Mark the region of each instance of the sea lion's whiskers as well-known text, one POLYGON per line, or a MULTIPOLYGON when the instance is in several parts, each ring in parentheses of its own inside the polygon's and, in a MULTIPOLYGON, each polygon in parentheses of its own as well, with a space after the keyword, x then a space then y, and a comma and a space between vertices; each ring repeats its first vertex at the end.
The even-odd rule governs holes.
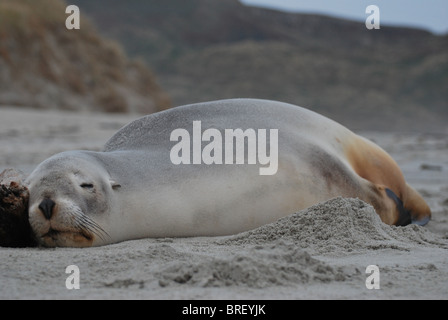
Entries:
POLYGON ((94 234, 98 236, 103 240, 105 240, 108 238, 110 238, 110 235, 97 223, 88 217, 84 215, 82 218, 81 222, 84 223, 82 226, 83 227, 94 234))
POLYGON ((77 210, 75 210, 70 213, 74 218, 76 228, 81 229, 79 230, 87 231, 99 237, 103 240, 105 240, 111 236, 96 222, 89 217, 84 214, 80 208, 77 208, 77 210))

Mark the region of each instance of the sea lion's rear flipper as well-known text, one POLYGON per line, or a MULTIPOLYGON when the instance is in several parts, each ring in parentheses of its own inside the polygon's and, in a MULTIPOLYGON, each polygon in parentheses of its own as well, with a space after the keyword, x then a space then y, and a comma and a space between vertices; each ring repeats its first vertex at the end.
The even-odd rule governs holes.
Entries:
POLYGON ((412 224, 416 224, 422 226, 427 224, 431 219, 431 211, 429 207, 421 195, 417 191, 407 184, 406 185, 406 190, 403 203, 404 208, 408 211, 411 216, 412 224))
POLYGON ((372 193, 367 192, 367 198, 374 206, 384 222, 389 224, 402 226, 410 224, 424 225, 431 219, 431 210, 419 193, 407 184, 403 174, 397 163, 392 158, 388 153, 372 142, 360 137, 346 147, 346 156, 352 168, 360 177, 372 183, 367 190, 375 192, 372 193))
POLYGON ((402 200, 391 190, 387 188, 385 188, 387 196, 393 200, 395 202, 397 211, 399 212, 398 218, 394 225, 399 226, 404 226, 408 225, 412 223, 412 218, 410 212, 404 208, 402 200))

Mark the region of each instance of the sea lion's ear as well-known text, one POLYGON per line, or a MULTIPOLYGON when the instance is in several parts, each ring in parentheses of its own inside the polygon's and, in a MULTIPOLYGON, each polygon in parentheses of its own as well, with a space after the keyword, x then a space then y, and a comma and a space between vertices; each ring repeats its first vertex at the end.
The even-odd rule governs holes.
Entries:
POLYGON ((115 190, 121 187, 122 186, 113 180, 111 180, 109 181, 111 186, 113 190, 115 190))

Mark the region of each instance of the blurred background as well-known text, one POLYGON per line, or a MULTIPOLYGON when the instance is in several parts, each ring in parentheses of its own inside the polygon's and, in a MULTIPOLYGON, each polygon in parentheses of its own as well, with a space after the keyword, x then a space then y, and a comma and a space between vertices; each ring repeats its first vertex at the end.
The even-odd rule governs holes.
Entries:
POLYGON ((226 98, 247 97, 281 100, 309 108, 332 118, 355 130, 377 130, 445 132, 448 115, 448 17, 446 1, 431 0, 423 2, 407 0, 377 1, 381 16, 381 30, 367 30, 365 25, 367 1, 349 0, 340 1, 242 0, 72 0, 67 3, 61 0, 0 0, 0 106, 99 112, 130 113, 150 113, 183 104, 226 98), (81 15, 81 30, 67 30, 65 9, 68 4, 78 5, 81 15))
POLYGON ((180 105, 210 100, 241 97, 273 99, 300 105, 326 115, 380 145, 398 162, 408 182, 418 190, 428 202, 434 214, 431 230, 446 234, 448 227, 448 0, 378 0, 374 3, 380 8, 380 30, 368 30, 365 25, 368 0, 72 0, 0 0, 0 169, 15 168, 29 174, 39 163, 58 152, 77 149, 100 151, 107 140, 121 127, 140 116, 180 105), (70 4, 78 5, 81 17, 80 30, 67 30, 65 23, 68 16, 65 8, 70 4))

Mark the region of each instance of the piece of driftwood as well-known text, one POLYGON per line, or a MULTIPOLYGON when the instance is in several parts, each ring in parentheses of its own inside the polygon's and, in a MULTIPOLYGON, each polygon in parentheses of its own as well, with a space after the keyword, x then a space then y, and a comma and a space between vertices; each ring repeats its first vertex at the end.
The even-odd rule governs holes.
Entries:
POLYGON ((29 192, 27 188, 22 184, 24 176, 22 173, 12 169, 5 169, 0 175, 0 246, 5 247, 25 247, 36 246, 28 219, 28 208, 29 192))

